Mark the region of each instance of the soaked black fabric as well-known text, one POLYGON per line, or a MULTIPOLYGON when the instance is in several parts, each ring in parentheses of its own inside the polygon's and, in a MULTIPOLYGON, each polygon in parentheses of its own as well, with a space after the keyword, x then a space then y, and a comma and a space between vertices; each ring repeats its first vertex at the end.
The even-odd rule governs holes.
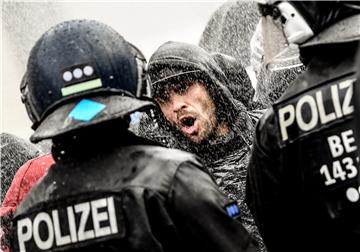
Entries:
POLYGON ((354 1, 289 1, 303 16, 306 21, 314 32, 316 34, 333 24, 344 18, 352 16, 360 13, 359 4, 354 1), (355 8, 350 6, 354 4, 355 8))
MULTIPOLYGON (((83 142, 83 152, 79 151, 71 154, 71 158, 66 158, 68 152, 60 150, 65 146, 58 143, 53 149, 56 163, 42 180, 35 186, 17 209, 14 220, 15 236, 12 251, 16 251, 20 244, 18 235, 23 238, 26 251, 37 251, 36 242, 32 235, 29 239, 21 235, 27 231, 18 227, 25 224, 20 221, 29 218, 34 224, 39 213, 50 216, 55 231, 59 225, 63 236, 69 235, 70 223, 75 223, 78 236, 72 237, 71 242, 64 245, 55 245, 59 238, 55 237, 49 249, 59 251, 228 251, 257 251, 256 245, 241 223, 229 216, 223 207, 229 202, 220 192, 208 173, 195 156, 185 152, 153 145, 148 141, 130 134, 114 135, 104 133, 105 140, 99 137, 83 142), (101 229, 108 234, 90 238, 80 229, 81 217, 86 209, 90 213, 84 230, 100 234, 101 229), (75 215, 75 222, 71 221, 71 212, 75 215), (110 222, 110 218, 116 219, 116 224, 110 222), (108 143, 107 147, 98 143, 108 143), (60 219, 59 224, 55 224, 56 219, 60 219), (101 202, 103 207, 97 207, 101 202), (54 210, 59 217, 54 216, 54 210), (79 241, 81 236, 84 241, 79 241)), ((50 232, 44 233, 41 239, 45 240, 50 232)), ((76 148, 82 148, 79 142, 76 148)), ((41 223, 44 230, 45 222, 41 223)))
POLYGON ((275 251, 359 251, 360 230, 359 203, 358 195, 359 181, 358 153, 359 139, 355 136, 358 129, 353 118, 359 115, 353 111, 353 88, 358 86, 355 74, 355 56, 358 49, 358 42, 312 47, 306 72, 292 84, 282 97, 261 119, 258 124, 248 171, 247 184, 247 201, 250 209, 253 214, 266 245, 270 252, 275 251), (296 113, 294 121, 290 123, 290 111, 281 119, 281 110, 295 108, 304 100, 312 101, 315 106, 305 105, 296 113), (309 127, 305 130, 298 121, 300 116, 309 127), (347 189, 354 193, 353 197, 347 197, 347 189), (336 140, 342 147, 331 145, 336 140), (285 128, 282 122, 289 120, 285 128), (335 106, 340 109, 335 113, 335 106))
MULTIPOLYGON (((358 84, 355 88, 355 112, 356 114, 360 114, 360 88, 358 84)), ((356 58, 357 64, 356 70, 357 72, 357 79, 360 80, 360 45, 359 43, 359 47, 357 55, 357 60, 356 58)), ((360 126, 360 117, 358 117, 356 119, 357 127, 359 130, 360 126)), ((358 139, 360 139, 360 131, 358 132, 357 133, 358 139)), ((358 155, 360 156, 360 148, 358 151, 358 155)))

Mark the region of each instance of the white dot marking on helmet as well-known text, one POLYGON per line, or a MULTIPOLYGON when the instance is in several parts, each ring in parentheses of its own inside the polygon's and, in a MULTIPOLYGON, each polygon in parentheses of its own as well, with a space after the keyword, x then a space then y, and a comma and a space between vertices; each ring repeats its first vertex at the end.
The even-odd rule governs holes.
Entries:
POLYGON ((63 73, 63 80, 67 82, 71 81, 73 77, 72 73, 69 71, 67 71, 63 73))
POLYGON ((357 202, 358 201, 360 196, 359 195, 358 189, 357 191, 355 188, 350 187, 350 188, 347 189, 346 194, 347 197, 349 201, 353 202, 357 202))
POLYGON ((77 68, 73 70, 73 76, 78 79, 82 77, 83 75, 83 71, 79 68, 77 68))
POLYGON ((91 76, 93 74, 94 70, 92 66, 85 66, 83 69, 84 74, 87 76, 91 76))

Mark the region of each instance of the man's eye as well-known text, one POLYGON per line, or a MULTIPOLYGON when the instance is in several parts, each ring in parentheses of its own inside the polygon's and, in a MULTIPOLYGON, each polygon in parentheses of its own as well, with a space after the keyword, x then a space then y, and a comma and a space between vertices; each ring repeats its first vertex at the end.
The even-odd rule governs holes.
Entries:
POLYGON ((157 100, 158 103, 163 103, 161 104, 168 102, 170 99, 170 93, 167 91, 163 92, 160 97, 160 95, 159 95, 156 100, 157 100))
POLYGON ((162 97, 155 100, 157 101, 157 102, 161 104, 164 104, 168 102, 169 100, 169 98, 167 97, 162 97))
POLYGON ((178 89, 176 93, 176 94, 181 95, 185 94, 186 93, 186 89, 178 89))

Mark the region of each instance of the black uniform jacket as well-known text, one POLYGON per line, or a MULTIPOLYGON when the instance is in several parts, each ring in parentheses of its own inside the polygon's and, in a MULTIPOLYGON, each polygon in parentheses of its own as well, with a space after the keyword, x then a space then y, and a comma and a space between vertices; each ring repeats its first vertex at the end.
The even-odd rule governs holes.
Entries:
MULTIPOLYGON (((89 153, 76 160, 72 157, 67 161, 60 158, 43 179, 37 184, 18 208, 14 218, 15 237, 12 251, 174 251, 257 251, 256 246, 244 228, 235 218, 239 210, 235 205, 230 205, 195 156, 182 151, 144 144, 138 145, 127 145, 119 144, 114 147, 83 146, 89 153)), ((143 142, 133 136, 128 143, 143 142)))
POLYGON ((255 218, 266 245, 270 251, 360 251, 359 170, 358 166, 359 158, 357 152, 359 141, 356 136, 355 116, 353 100, 353 90, 356 83, 355 64, 354 60, 358 46, 356 41, 308 48, 307 52, 311 59, 307 65, 307 71, 292 84, 280 100, 262 117, 257 126, 252 155, 248 170, 247 197, 248 204, 255 218))

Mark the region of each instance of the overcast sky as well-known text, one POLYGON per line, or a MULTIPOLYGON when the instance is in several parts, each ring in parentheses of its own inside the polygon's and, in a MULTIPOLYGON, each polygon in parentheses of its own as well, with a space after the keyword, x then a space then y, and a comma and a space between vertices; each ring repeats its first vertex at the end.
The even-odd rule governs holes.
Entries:
POLYGON ((1 97, 0 118, 0 132, 7 132, 28 139, 32 132, 30 128, 31 123, 21 102, 19 88, 21 78, 25 70, 25 66, 30 49, 41 34, 53 25, 64 20, 84 18, 99 20, 111 26, 142 51, 148 59, 155 50, 163 43, 170 40, 187 42, 197 44, 208 20, 213 12, 225 1, 148 1, 109 1, 105 2, 83 1, 67 1, 57 2, 41 1, 29 3, 17 2, 11 2, 3 3, 2 15, 1 64, 1 84, 0 93, 1 97))

